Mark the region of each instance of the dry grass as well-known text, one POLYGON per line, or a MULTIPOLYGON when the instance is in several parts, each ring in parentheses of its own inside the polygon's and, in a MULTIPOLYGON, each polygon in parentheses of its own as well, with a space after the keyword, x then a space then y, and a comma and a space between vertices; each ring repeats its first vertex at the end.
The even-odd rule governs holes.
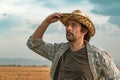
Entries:
POLYGON ((49 71, 50 73, 50 68, 48 67, 0 67, 0 80, 50 80, 49 71))
MULTIPOLYGON (((50 67, 0 67, 0 80, 50 80, 49 71, 50 73, 50 67)), ((103 78, 102 80, 104 80, 103 78)), ((120 71, 120 68, 119 69, 120 71)))
POLYGON ((120 67, 118 68, 119 70, 120 72, 120 67))

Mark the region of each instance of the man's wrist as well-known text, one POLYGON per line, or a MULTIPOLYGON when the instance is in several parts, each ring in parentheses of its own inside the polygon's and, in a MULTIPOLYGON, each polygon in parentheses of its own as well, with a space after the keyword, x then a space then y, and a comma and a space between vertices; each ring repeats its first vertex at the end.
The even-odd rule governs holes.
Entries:
POLYGON ((47 24, 47 25, 51 24, 51 20, 47 19, 45 19, 43 23, 47 24))

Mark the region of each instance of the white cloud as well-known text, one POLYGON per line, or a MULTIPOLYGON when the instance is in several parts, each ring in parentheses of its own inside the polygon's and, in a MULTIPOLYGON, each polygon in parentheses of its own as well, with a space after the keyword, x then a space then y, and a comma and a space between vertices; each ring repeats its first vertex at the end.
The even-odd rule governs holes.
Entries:
POLYGON ((106 16, 98 14, 94 14, 89 12, 89 14, 90 18, 95 26, 96 30, 96 33, 100 35, 109 34, 117 34, 115 33, 119 34, 120 30, 120 27, 119 29, 118 25, 113 24, 109 22, 110 16, 106 16))
MULTIPOLYGON (((17 2, 14 0, 10 0, 12 1, 6 0, 2 0, 0 4, 1 9, 0 12, 5 13, 11 13, 9 14, 13 13, 17 13, 15 14, 20 13, 26 12, 25 11, 24 7, 19 6, 21 5, 14 4, 17 2)), ((20 0, 16 1, 18 2, 20 0)))
POLYGON ((108 23, 108 21, 110 17, 111 16, 106 16, 95 14, 91 14, 92 17, 91 18, 95 24, 103 25, 107 23, 108 23))
MULTIPOLYGON (((19 4, 23 1, 24 3, 25 1, 24 0, 20 1, 22 0, 15 1, 17 0, 10 0, 12 1, 6 0, 4 2, 3 0, 0 4, 1 11, 0 9, 1 14, 7 13, 5 14, 15 15, 21 17, 21 18, 26 20, 26 19, 32 22, 36 21, 37 20, 41 20, 42 19, 52 11, 53 10, 47 9, 49 8, 44 7, 41 5, 36 5, 26 1, 26 3, 19 4)), ((2 18, 2 15, 0 15, 0 18, 2 18)))

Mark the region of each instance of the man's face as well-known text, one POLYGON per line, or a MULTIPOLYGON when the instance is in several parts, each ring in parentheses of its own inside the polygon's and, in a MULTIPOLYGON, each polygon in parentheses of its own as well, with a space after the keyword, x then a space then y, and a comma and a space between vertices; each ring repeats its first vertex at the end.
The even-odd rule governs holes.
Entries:
POLYGON ((79 22, 72 20, 68 20, 65 25, 66 27, 66 37, 68 41, 73 42, 79 40, 80 38, 84 38, 85 33, 81 32, 81 24, 79 22))

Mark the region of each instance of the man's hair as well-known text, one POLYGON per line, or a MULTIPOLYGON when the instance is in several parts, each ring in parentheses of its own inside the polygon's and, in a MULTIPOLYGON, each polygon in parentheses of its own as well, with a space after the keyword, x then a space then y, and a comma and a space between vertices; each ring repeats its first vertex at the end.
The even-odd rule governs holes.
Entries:
POLYGON ((81 32, 83 32, 87 31, 87 32, 84 37, 84 41, 85 40, 89 42, 91 37, 89 35, 89 31, 86 26, 80 23, 81 25, 81 32))

